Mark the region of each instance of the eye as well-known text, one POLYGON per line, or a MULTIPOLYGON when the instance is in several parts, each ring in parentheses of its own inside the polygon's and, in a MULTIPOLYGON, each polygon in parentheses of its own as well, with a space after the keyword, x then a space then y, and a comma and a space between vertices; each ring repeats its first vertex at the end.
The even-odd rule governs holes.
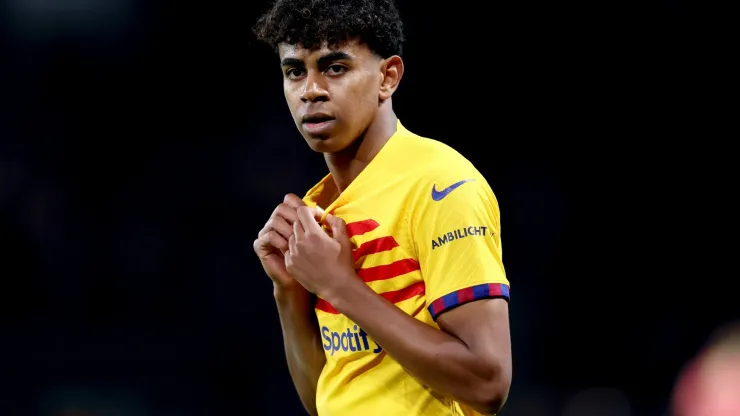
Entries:
POLYGON ((327 75, 334 76, 342 75, 343 73, 347 71, 346 67, 342 65, 334 64, 336 65, 332 65, 326 69, 326 71, 327 75))
POLYGON ((304 74, 305 70, 301 68, 297 68, 296 67, 288 69, 285 73, 286 75, 289 79, 295 79, 299 78, 304 74))

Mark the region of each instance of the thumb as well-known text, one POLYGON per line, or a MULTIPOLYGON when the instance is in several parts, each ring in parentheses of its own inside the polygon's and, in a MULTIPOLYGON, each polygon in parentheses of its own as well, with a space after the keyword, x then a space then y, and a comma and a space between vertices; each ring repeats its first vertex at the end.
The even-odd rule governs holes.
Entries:
POLYGON ((320 222, 322 217, 323 217, 324 211, 325 213, 324 209, 317 205, 316 205, 313 211, 314 217, 316 220, 320 222))
POLYGON ((326 217, 326 221, 328 224, 334 239, 345 245, 349 245, 349 238, 347 232, 346 223, 342 219, 335 216, 329 213, 326 217))

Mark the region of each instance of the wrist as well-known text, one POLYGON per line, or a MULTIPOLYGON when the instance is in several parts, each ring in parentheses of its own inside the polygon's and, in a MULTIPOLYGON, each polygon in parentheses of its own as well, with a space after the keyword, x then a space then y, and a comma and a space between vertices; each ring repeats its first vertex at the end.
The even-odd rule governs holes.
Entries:
POLYGON ((341 279, 341 284, 336 285, 321 296, 325 300, 341 312, 343 310, 349 305, 353 303, 355 298, 364 291, 370 290, 365 282, 355 275, 350 278, 341 279))
POLYGON ((289 303, 294 304, 303 301, 308 301, 310 298, 310 293, 299 284, 286 286, 287 285, 280 285, 274 284, 273 289, 273 295, 277 303, 289 303))

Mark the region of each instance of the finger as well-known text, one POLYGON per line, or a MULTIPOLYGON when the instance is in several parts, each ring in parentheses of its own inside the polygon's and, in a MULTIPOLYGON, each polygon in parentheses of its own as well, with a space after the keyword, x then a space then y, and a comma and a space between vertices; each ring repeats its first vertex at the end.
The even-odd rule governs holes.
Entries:
POLYGON ((341 242, 350 241, 347 233, 346 223, 342 219, 335 216, 329 213, 326 218, 326 222, 329 226, 333 237, 341 242))
POLYGON ((289 247, 287 239, 275 231, 271 231, 267 233, 267 238, 271 246, 277 249, 282 253, 285 254, 289 247))
POLYGON ((281 217, 285 219, 290 226, 294 222, 298 220, 296 209, 291 206, 287 204, 283 203, 278 205, 273 213, 272 217, 281 217))
POLYGON ((266 234, 271 230, 276 230, 282 233, 287 238, 292 231, 285 228, 282 224, 279 224, 275 221, 282 221, 286 223, 289 228, 297 219, 297 214, 294 208, 292 208, 286 204, 279 204, 272 213, 264 227, 259 231, 258 236, 260 237, 266 234))
POLYGON ((297 240, 299 240, 303 239, 305 234, 305 230, 301 222, 296 220, 293 224, 293 233, 291 237, 293 237, 297 240))
POLYGON ((318 222, 316 218, 318 211, 307 207, 300 207, 297 211, 299 221, 303 226, 306 232, 317 233, 322 231, 321 227, 318 222))
POLYGON ((284 263, 286 268, 286 272, 287 270, 289 274, 292 269, 292 265, 293 261, 291 252, 289 249, 284 255, 284 263))
POLYGON ((306 205, 301 198, 300 198, 294 194, 290 193, 286 195, 285 195, 283 203, 289 206, 294 209, 296 209, 302 206, 306 205))
POLYGON ((293 228, 283 217, 277 216, 271 218, 265 226, 266 230, 265 234, 270 231, 275 231, 287 240, 293 232, 293 228))
POLYGON ((290 252, 292 253, 296 253, 296 237, 293 235, 292 234, 288 241, 288 247, 290 252))
POLYGON ((324 209, 317 205, 316 205, 314 209, 315 211, 314 213, 316 220, 320 222, 323 215, 325 211, 324 209))
POLYGON ((266 233, 255 240, 254 247, 255 251, 259 253, 263 253, 272 251, 275 249, 280 250, 281 253, 285 253, 288 248, 288 241, 279 234, 273 230, 271 230, 266 233))

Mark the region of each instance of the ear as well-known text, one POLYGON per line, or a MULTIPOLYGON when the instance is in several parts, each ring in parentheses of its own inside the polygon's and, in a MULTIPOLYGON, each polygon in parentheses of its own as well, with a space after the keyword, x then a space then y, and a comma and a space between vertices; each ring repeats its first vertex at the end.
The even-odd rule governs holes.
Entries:
POLYGON ((385 101, 391 98, 391 97, 398 87, 404 72, 404 64, 402 58, 399 56, 395 55, 385 59, 381 63, 381 75, 382 75, 379 94, 380 102, 385 101))

